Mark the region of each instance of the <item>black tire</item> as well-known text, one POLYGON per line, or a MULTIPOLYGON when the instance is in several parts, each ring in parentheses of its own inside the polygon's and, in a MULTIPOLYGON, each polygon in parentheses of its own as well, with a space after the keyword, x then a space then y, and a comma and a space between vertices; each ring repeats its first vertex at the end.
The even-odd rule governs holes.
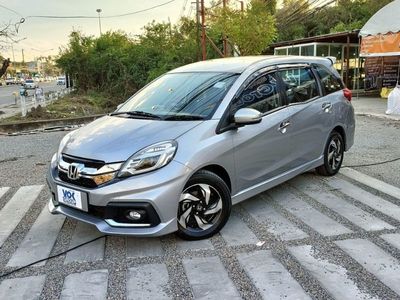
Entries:
POLYGON ((186 184, 179 202, 177 215, 178 223, 178 228, 177 235, 183 239, 188 240, 199 240, 208 238, 219 232, 226 223, 230 215, 232 205, 230 191, 225 182, 216 174, 206 170, 200 170, 191 177, 186 184), (208 205, 205 201, 205 191, 201 186, 208 186, 210 192, 208 198, 208 205), (182 196, 187 195, 197 196, 200 201, 191 201, 182 196), (201 223, 201 226, 209 227, 204 229, 198 227, 199 221, 209 221, 209 223, 201 223), (222 206, 215 214, 205 214, 217 209, 222 206), (185 224, 186 228, 180 224, 185 224), (190 210, 190 213, 186 213, 190 210))
POLYGON ((343 161, 344 153, 344 140, 341 134, 335 131, 332 131, 326 144, 324 151, 324 164, 316 168, 317 173, 322 176, 332 176, 336 175, 339 171, 341 167, 343 161), (336 151, 334 144, 336 144, 336 151), (329 156, 333 155, 333 157, 329 156))

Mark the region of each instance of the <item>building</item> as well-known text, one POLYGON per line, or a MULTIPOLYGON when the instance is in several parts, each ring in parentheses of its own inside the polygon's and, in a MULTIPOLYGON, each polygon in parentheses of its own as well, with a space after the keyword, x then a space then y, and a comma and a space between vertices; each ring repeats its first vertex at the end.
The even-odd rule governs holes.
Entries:
POLYGON ((364 87, 364 62, 359 60, 359 31, 355 29, 355 31, 336 33, 304 38, 291 41, 280 42, 272 44, 267 52, 277 55, 291 55, 314 56, 330 56, 336 58, 336 62, 335 67, 341 75, 344 81, 348 87, 354 90, 363 89, 364 87))

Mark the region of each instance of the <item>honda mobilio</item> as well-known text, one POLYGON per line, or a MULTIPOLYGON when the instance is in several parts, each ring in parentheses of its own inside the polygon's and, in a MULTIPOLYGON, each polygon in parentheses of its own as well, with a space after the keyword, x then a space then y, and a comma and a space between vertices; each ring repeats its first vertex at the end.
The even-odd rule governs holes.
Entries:
POLYGON ((48 182, 52 196, 49 206, 51 213, 61 214, 96 226, 98 230, 106 234, 138 236, 158 236, 177 231, 183 239, 203 239, 217 233, 228 220, 232 205, 240 202, 311 169, 324 176, 330 176, 339 172, 344 154, 353 144, 355 123, 350 91, 344 87, 342 80, 333 67, 333 59, 283 56, 256 56, 212 60, 187 65, 168 72, 147 85, 118 107, 116 111, 66 135, 62 140, 57 153, 53 156, 48 174, 48 182))

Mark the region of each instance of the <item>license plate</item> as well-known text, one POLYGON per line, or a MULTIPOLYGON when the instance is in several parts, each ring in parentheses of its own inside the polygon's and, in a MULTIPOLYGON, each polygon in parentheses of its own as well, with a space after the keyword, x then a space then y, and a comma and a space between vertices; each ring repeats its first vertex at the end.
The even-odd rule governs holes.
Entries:
POLYGON ((61 186, 57 186, 57 190, 58 200, 61 203, 81 210, 85 210, 86 207, 84 207, 83 199, 84 193, 81 192, 73 189, 61 186))

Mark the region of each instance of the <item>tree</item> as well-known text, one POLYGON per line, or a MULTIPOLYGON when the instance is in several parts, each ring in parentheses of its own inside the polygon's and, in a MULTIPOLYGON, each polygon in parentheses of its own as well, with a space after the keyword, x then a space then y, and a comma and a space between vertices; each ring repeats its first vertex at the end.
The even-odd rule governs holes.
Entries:
POLYGON ((215 7, 210 14, 209 30, 213 33, 214 36, 224 33, 232 44, 238 48, 241 55, 251 55, 260 54, 265 48, 269 44, 276 38, 276 33, 275 20, 274 16, 270 13, 270 9, 265 5, 265 1, 259 0, 252 0, 245 11, 242 12, 229 6, 225 8, 215 7))

